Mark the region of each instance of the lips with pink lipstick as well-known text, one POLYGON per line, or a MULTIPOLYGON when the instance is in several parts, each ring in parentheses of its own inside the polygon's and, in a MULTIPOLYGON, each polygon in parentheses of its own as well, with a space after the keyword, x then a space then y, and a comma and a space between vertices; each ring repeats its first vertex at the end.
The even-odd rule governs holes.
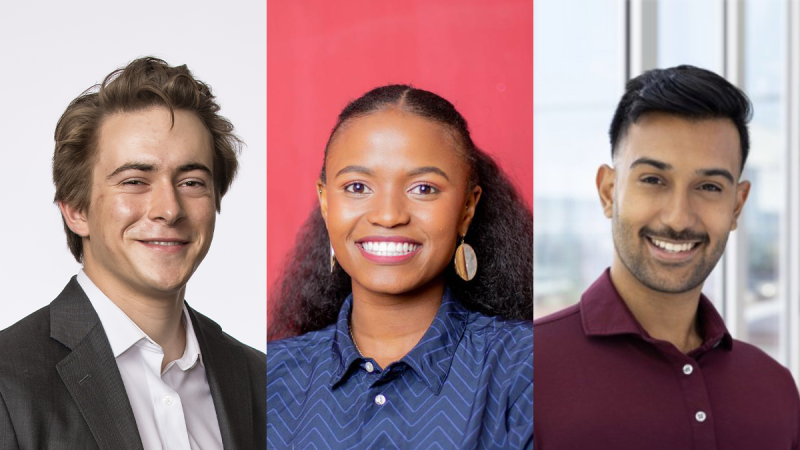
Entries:
POLYGON ((401 236, 369 236, 356 241, 356 245, 365 258, 375 263, 382 264, 395 264, 404 262, 410 259, 418 252, 422 245, 417 241, 401 236))

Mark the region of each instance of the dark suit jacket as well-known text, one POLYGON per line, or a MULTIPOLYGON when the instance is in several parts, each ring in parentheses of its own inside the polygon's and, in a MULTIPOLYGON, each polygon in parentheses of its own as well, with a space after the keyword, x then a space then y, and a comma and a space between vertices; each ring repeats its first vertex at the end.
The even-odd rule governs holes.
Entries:
MULTIPOLYGON (((56 449, 103 449, 114 450, 143 449, 131 406, 105 331, 87 296, 74 277, 52 303, 0 332, 0 450, 14 449, 29 450, 56 449)), ((214 321, 188 308, 200 347, 225 449, 249 450, 266 448, 266 355, 241 343, 224 333, 214 321)))

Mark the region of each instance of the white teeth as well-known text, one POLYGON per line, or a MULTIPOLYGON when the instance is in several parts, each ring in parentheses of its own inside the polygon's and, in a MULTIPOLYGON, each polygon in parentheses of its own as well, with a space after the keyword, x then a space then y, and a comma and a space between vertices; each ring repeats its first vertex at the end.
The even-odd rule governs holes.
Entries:
POLYGON ((412 252, 416 250, 418 246, 407 242, 400 243, 400 242, 384 242, 361 242, 361 247, 370 254, 381 256, 401 256, 412 252))
POLYGON ((658 247, 672 253, 685 252, 691 250, 695 245, 695 243, 674 244, 669 242, 661 241, 650 237, 651 242, 658 247))
POLYGON ((173 241, 173 242, 153 241, 149 241, 148 243, 150 244, 166 246, 173 246, 182 244, 182 242, 173 241))

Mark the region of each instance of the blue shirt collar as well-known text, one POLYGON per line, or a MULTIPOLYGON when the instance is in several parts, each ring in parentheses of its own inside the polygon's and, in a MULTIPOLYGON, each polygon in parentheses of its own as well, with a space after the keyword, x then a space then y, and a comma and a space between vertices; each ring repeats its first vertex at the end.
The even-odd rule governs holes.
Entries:
MULTIPOLYGON (((455 351, 464 333, 469 313, 452 295, 449 288, 445 288, 442 303, 431 325, 421 339, 411 351, 398 362, 393 363, 390 367, 405 363, 423 380, 435 395, 439 393, 450 369, 455 351)), ((332 365, 330 387, 333 388, 349 375, 355 363, 364 359, 356 349, 350 335, 349 321, 353 299, 351 294, 342 305, 335 326, 335 331, 332 344, 332 365)))

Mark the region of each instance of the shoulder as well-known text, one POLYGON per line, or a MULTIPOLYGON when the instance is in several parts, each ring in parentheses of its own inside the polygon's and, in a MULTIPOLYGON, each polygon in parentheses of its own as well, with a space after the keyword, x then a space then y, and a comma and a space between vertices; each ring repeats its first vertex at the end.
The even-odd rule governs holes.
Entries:
POLYGON ((524 379, 533 379, 533 322, 521 320, 507 320, 497 317, 485 316, 479 313, 471 313, 469 317, 462 341, 466 350, 484 354, 487 364, 491 362, 502 367, 515 367, 516 375, 522 375, 524 379))
POLYGON ((471 313, 467 324, 462 342, 465 351, 477 353, 472 355, 472 360, 478 360, 478 354, 482 355, 484 362, 484 370, 489 366, 493 366, 493 377, 505 380, 503 384, 508 383, 510 397, 518 398, 522 393, 532 389, 533 373, 533 352, 534 337, 533 322, 520 320, 507 320, 496 317, 486 316, 479 313, 471 313))
POLYGON ((731 369, 736 371, 743 379, 759 379, 778 387, 782 387, 790 390, 797 398, 797 388, 792 375, 790 371, 756 346, 739 340, 734 340, 729 356, 732 365, 731 369))
POLYGON ((502 346, 508 348, 516 348, 522 351, 533 351, 533 322, 520 320, 506 320, 498 317, 488 316, 478 313, 470 313, 465 331, 465 335, 470 335, 476 337, 482 337, 488 346, 502 346))
POLYGON ((267 350, 268 360, 273 358, 282 354, 291 354, 302 353, 307 355, 311 355, 326 349, 330 349, 330 344, 333 338, 335 331, 335 325, 332 324, 322 329, 306 333, 302 335, 280 340, 272 341, 267 343, 267 350))
POLYGON ((546 339, 559 338, 565 335, 571 335, 578 331, 581 336, 583 335, 580 308, 580 304, 578 303, 549 315, 538 319, 533 322, 537 333, 537 339, 546 339))
POLYGON ((257 365, 264 365, 266 362, 266 355, 262 352, 239 341, 222 330, 220 326, 214 321, 206 316, 187 306, 189 310, 193 315, 197 326, 205 336, 218 340, 222 344, 238 348, 242 351, 249 363, 257 365))
POLYGON ((268 377, 301 364, 311 364, 325 357, 330 357, 332 349, 331 345, 335 331, 335 325, 332 324, 320 330, 309 332, 302 335, 267 343, 267 369, 268 377))
POLYGON ((23 343, 37 336, 45 336, 49 338, 50 330, 50 304, 36 311, 7 328, 0 331, 0 351, 6 349, 9 345, 17 343, 23 343))
POLYGON ((50 305, 40 309, 0 332, 0 374, 9 370, 13 371, 21 363, 29 364, 41 359, 46 355, 52 352, 52 347, 63 347, 50 337, 50 305))

